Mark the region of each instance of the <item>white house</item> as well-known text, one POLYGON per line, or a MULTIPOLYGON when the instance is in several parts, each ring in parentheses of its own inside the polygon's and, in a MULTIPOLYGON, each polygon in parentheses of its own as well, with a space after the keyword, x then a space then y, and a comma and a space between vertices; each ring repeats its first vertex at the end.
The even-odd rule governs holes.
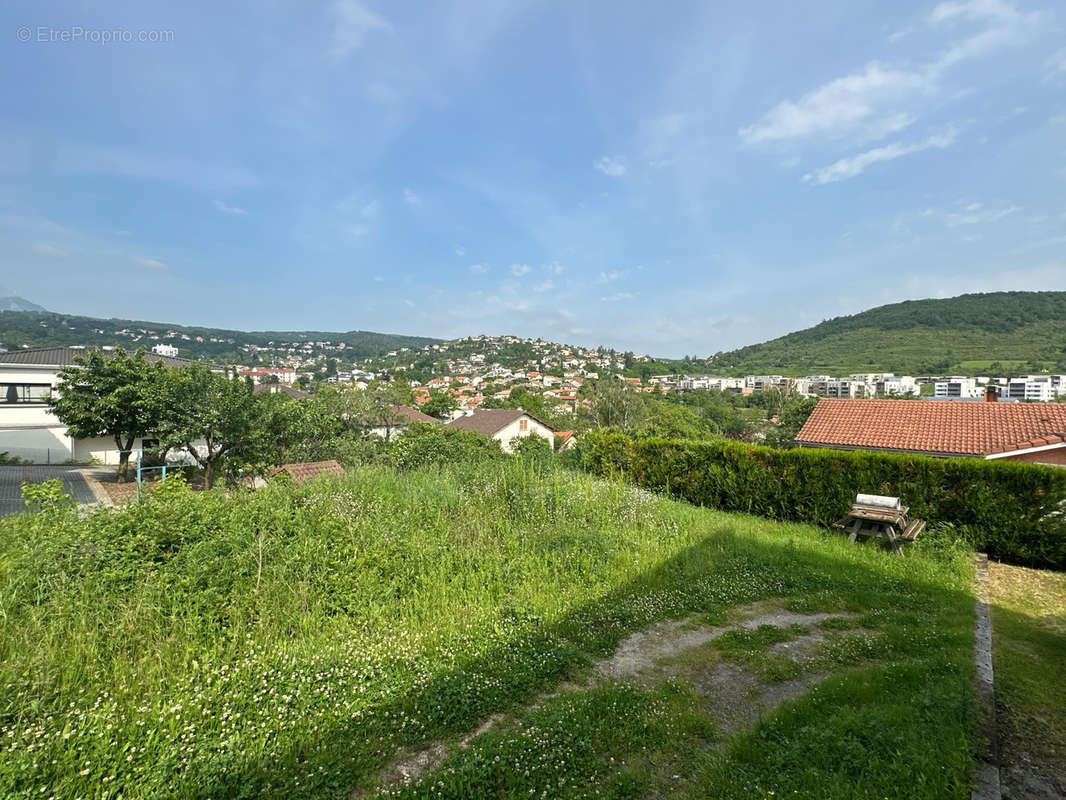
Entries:
POLYGON ((439 420, 422 412, 417 409, 406 406, 393 406, 393 417, 389 420, 389 424, 368 429, 368 433, 387 440, 395 437, 403 432, 411 423, 418 422, 441 424, 439 420))
POLYGON ((500 442, 503 450, 508 453, 512 452, 511 442, 514 438, 534 435, 543 437, 554 450, 555 429, 523 410, 519 409, 479 409, 450 421, 449 425, 456 428, 476 432, 493 438, 500 442))
MULTIPOLYGON (((59 347, 55 348, 25 349, 0 352, 0 452, 39 464, 94 460, 107 465, 118 465, 119 451, 112 437, 97 437, 86 439, 74 439, 68 435, 66 426, 57 419, 47 404, 48 397, 59 382, 58 374, 60 367, 73 365, 75 357, 86 353, 85 347, 59 347)), ((161 360, 168 366, 186 365, 187 360, 147 354, 149 360, 161 360)), ((137 439, 133 446, 135 450, 143 447, 143 440, 137 439)))

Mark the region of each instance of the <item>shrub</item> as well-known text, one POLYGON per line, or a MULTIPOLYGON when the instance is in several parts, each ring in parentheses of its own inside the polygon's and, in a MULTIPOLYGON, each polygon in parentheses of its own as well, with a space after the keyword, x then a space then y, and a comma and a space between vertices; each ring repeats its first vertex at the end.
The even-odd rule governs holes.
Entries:
POLYGON ((392 453, 393 462, 398 469, 407 470, 434 465, 449 465, 461 463, 480 463, 505 457, 497 440, 475 433, 434 423, 416 422, 409 426, 395 442, 392 453))
POLYGON ((50 507, 62 507, 72 505, 72 498, 64 492, 62 482, 58 477, 38 483, 22 482, 21 487, 21 496, 27 508, 33 510, 39 510, 50 507))
POLYGON ((665 490, 695 504, 762 515, 774 519, 801 520, 828 526, 846 513, 859 492, 899 496, 915 516, 933 523, 950 523, 954 535, 998 558, 1025 564, 1066 568, 1066 470, 1027 464, 869 452, 804 449, 781 450, 727 441, 698 442, 659 440, 635 441, 621 434, 591 432, 579 444, 581 466, 597 474, 622 473, 643 487, 665 490))

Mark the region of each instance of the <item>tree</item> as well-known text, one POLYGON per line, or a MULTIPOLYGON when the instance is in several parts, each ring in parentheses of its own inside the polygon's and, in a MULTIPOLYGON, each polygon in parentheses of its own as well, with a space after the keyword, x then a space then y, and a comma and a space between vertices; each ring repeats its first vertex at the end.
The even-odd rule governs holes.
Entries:
POLYGON ((249 463, 262 462, 268 458, 266 452, 272 443, 270 433, 274 427, 266 417, 266 395, 254 393, 248 382, 214 373, 202 364, 195 363, 166 372, 158 393, 160 412, 157 432, 162 443, 170 448, 185 448, 203 470, 206 487, 213 486, 219 464, 224 459, 235 459, 249 463))
POLYGON ((155 388, 160 383, 164 368, 161 362, 149 363, 143 350, 138 350, 132 357, 119 347, 112 353, 94 350, 75 358, 75 365, 60 368, 57 393, 48 401, 56 417, 68 427, 69 435, 78 438, 112 436, 119 451, 118 482, 125 482, 128 478, 129 459, 135 440, 154 432, 159 419, 159 410, 155 402, 155 388))
POLYGON ((614 381, 607 380, 587 383, 582 386, 581 393, 592 401, 592 412, 595 425, 602 427, 613 427, 625 430, 638 428, 646 416, 647 409, 641 396, 624 388, 614 381))
POLYGON ((446 419, 450 413, 458 408, 458 403, 456 399, 450 392, 442 390, 429 390, 429 400, 421 405, 422 412, 430 416, 440 419, 446 419))

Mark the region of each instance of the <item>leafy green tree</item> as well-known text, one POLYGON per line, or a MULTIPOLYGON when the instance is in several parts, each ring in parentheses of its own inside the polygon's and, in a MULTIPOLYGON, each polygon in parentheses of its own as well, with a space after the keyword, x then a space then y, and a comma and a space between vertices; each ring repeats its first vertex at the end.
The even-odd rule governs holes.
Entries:
POLYGON ((167 371, 158 391, 160 415, 157 433, 162 443, 170 448, 185 448, 203 470, 206 486, 213 486, 220 463, 224 459, 246 464, 260 464, 268 460, 277 426, 267 415, 267 395, 255 394, 247 382, 212 372, 202 364, 196 363, 167 371))
POLYGON ((440 419, 447 419, 451 412, 458 408, 458 403, 454 395, 447 391, 443 390, 429 390, 429 400, 421 405, 422 412, 430 416, 440 419))
POLYGON ((112 437, 119 451, 118 482, 127 481, 130 455, 136 439, 153 433, 160 418, 155 389, 162 379, 164 369, 161 362, 148 362, 142 349, 131 356, 120 348, 109 354, 95 349, 75 358, 76 365, 60 368, 59 384, 49 403, 57 418, 69 427, 69 435, 77 438, 112 437))
POLYGON ((641 395, 626 389, 617 382, 609 379, 584 384, 581 389, 582 395, 592 402, 592 420, 595 426, 616 428, 622 430, 634 430, 641 427, 647 415, 647 409, 641 395))

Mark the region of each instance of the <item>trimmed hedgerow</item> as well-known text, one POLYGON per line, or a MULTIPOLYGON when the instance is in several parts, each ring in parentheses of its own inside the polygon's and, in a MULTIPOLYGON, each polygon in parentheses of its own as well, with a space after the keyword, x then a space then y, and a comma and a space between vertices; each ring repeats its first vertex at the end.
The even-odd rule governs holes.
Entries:
POLYGON ((1036 465, 972 459, 941 459, 912 455, 818 449, 779 450, 729 441, 634 440, 622 434, 594 432, 583 438, 581 466, 597 474, 623 474, 645 488, 665 490, 694 504, 788 520, 798 520, 828 525, 845 515, 858 492, 900 496, 913 515, 946 526, 974 546, 998 558, 1024 564, 1066 568, 1066 470, 1036 465))

